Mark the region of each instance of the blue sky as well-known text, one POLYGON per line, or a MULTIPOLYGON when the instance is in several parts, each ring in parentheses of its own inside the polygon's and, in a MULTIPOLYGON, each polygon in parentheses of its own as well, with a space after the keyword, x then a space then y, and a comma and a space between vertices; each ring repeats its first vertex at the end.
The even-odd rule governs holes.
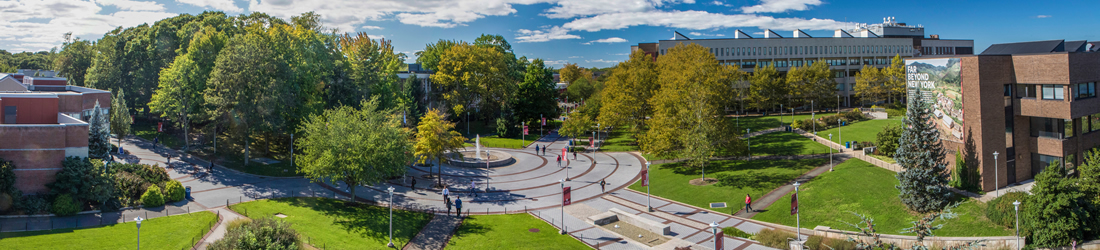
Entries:
POLYGON ((116 26, 129 27, 184 13, 198 14, 205 10, 221 10, 233 15, 258 11, 285 18, 308 11, 320 13, 325 25, 343 32, 364 32, 372 36, 393 40, 396 50, 406 53, 410 62, 415 60, 414 52, 439 39, 472 40, 481 34, 500 34, 510 41, 517 55, 544 59, 557 68, 568 61, 586 67, 607 67, 626 59, 630 45, 672 38, 672 31, 678 31, 693 38, 727 38, 738 28, 752 35, 769 28, 787 37, 792 29, 801 29, 813 36, 831 36, 833 29, 851 27, 857 23, 880 23, 883 17, 892 16, 899 22, 924 25, 927 34, 938 34, 944 39, 974 39, 976 53, 995 43, 1057 39, 1076 40, 1099 40, 1100 30, 1095 25, 1100 17, 1094 13, 1100 2, 1095 0, 1043 1, 1006 0, 996 1, 838 1, 816 0, 478 0, 16 0, 0 1, 0 48, 15 52, 48 50, 61 44, 63 33, 70 32, 84 39, 97 39, 116 26))

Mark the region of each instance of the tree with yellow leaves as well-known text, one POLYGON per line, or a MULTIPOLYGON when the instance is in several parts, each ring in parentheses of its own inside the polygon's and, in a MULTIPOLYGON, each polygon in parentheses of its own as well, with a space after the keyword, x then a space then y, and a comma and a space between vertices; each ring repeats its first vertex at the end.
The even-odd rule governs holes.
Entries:
POLYGON ((649 101, 658 89, 656 64, 650 56, 639 50, 631 54, 628 60, 618 64, 610 73, 606 81, 601 100, 602 104, 598 119, 602 123, 613 126, 629 126, 636 137, 645 130, 646 119, 653 113, 653 108, 649 101))
POLYGON ((474 109, 473 105, 478 105, 481 109, 496 108, 502 107, 514 92, 516 85, 511 76, 502 52, 491 46, 477 46, 462 42, 446 50, 441 57, 438 63, 436 72, 430 77, 452 114, 459 115, 474 109))
POLYGON ((442 186, 441 175, 441 170, 442 160, 447 152, 453 152, 462 147, 467 138, 463 137, 460 133, 454 130, 455 125, 445 120, 443 114, 435 109, 431 109, 421 119, 419 125, 417 126, 416 141, 414 148, 414 155, 419 159, 435 159, 438 171, 436 175, 437 179, 437 185, 442 186))
POLYGON ((877 103, 882 100, 884 96, 888 93, 888 89, 884 84, 884 76, 882 70, 870 65, 865 65, 856 76, 856 85, 853 87, 857 95, 866 102, 877 103))

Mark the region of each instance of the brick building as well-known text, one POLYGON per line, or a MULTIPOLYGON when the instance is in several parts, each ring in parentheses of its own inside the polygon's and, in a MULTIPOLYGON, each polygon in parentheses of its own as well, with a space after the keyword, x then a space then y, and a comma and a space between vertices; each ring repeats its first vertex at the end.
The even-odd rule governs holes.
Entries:
POLYGON ((923 97, 932 104, 934 116, 932 120, 941 131, 941 141, 949 153, 947 160, 953 168, 955 154, 961 153, 969 166, 978 167, 981 178, 981 188, 986 191, 1029 180, 1052 163, 1072 174, 1086 152, 1100 145, 1100 98, 1096 98, 1097 83, 1100 79, 1100 57, 1093 46, 1084 41, 1054 40, 993 45, 980 54, 972 56, 906 59, 906 67, 910 99, 917 88, 922 89, 923 97))
POLYGON ((26 194, 44 193, 48 190, 45 185, 53 181, 65 157, 71 156, 88 157, 89 124, 81 119, 89 117, 97 100, 106 113, 110 106, 111 92, 100 90, 66 85, 66 78, 33 77, 16 74, 0 75, 0 157, 15 164, 16 187, 26 194))

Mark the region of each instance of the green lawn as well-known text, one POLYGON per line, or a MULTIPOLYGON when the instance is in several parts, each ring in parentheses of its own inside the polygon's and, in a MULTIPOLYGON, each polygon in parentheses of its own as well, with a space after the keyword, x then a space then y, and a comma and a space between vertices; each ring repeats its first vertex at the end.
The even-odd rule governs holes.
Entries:
POLYGON ((871 157, 884 161, 888 163, 895 163, 896 165, 896 161, 894 158, 887 156, 884 155, 870 154, 871 157))
POLYGON ((820 154, 825 154, 829 152, 829 148, 808 138, 798 134, 789 132, 774 132, 753 137, 749 139, 751 144, 751 151, 752 155, 760 156, 773 155, 797 155, 820 154))
MULTIPOLYGON (((0 233, 0 248, 7 249, 71 249, 78 248, 82 250, 107 249, 131 249, 137 247, 137 229, 135 223, 131 222, 98 227, 75 229, 62 229, 43 231, 0 233)), ((193 213, 189 215, 179 215, 150 219, 143 222, 141 230, 142 245, 143 249, 188 249, 206 233, 217 220, 217 215, 206 211, 193 213)))
MULTIPOLYGON (((706 168, 707 178, 718 178, 719 183, 703 186, 689 184, 689 180, 701 178, 698 168, 689 168, 679 163, 659 164, 651 166, 650 179, 652 195, 663 197, 704 208, 709 208, 709 202, 726 202, 731 208, 716 210, 722 212, 730 212, 740 208, 747 193, 756 199, 763 195, 814 168, 828 163, 829 159, 810 159, 808 160, 784 160, 750 161, 729 160, 708 162, 706 168)), ((629 187, 645 193, 646 187, 641 186, 640 182, 636 182, 629 187)))
POLYGON ((567 235, 560 235, 557 229, 543 221, 528 214, 519 214, 472 216, 466 218, 463 223, 456 231, 447 245, 447 249, 583 249, 592 249, 583 243, 567 235), (538 232, 531 232, 530 229, 538 229, 538 232))
MULTIPOLYGON (((385 207, 371 206, 359 203, 353 204, 339 200, 323 198, 278 198, 280 199, 254 201, 231 205, 231 209, 248 217, 255 218, 270 216, 280 213, 287 216, 284 220, 290 223, 292 228, 298 232, 307 243, 317 247, 328 247, 325 249, 387 249, 389 223, 389 210, 385 207)), ((433 215, 394 209, 393 214, 393 232, 395 245, 399 248, 403 246, 417 234, 431 219, 433 215)))
MULTIPOLYGON (((909 213, 898 197, 899 192, 895 187, 898 183, 894 172, 877 167, 869 163, 856 159, 851 159, 835 167, 835 172, 827 172, 802 186, 799 193, 801 214, 801 224, 803 228, 813 228, 820 225, 842 230, 852 231, 856 229, 842 222, 857 223, 859 218, 849 212, 864 214, 874 219, 877 231, 884 234, 900 234, 901 230, 910 226, 910 222, 919 218, 909 213)), ((959 214, 959 218, 942 221, 943 228, 934 232, 938 236, 1012 236, 1014 231, 995 225, 984 216, 985 204, 974 200, 967 200, 953 211, 959 214)), ((789 214, 790 202, 789 194, 752 218, 753 219, 793 226, 795 225, 795 217, 789 214)))
MULTIPOLYGON (((738 127, 742 131, 747 128, 753 131, 758 131, 788 125, 794 120, 803 120, 811 118, 811 114, 796 114, 793 119, 789 112, 784 115, 752 116, 737 118, 730 118, 734 125, 738 127)), ((836 113, 817 113, 817 117, 821 117, 823 115, 832 115, 836 113)))
POLYGON ((851 125, 826 130, 822 131, 818 131, 818 136, 829 139, 829 134, 833 134, 832 141, 837 142, 841 139, 844 141, 867 141, 874 142, 876 139, 877 133, 887 126, 896 125, 900 126, 902 123, 900 118, 896 119, 868 120, 849 124, 851 125))

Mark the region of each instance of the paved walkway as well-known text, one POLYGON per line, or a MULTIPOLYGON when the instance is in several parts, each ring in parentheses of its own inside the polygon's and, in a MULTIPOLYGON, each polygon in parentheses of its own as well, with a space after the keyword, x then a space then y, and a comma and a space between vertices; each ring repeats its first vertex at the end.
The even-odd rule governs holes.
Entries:
POLYGON ((219 240, 224 238, 227 232, 227 228, 230 223, 229 222, 246 217, 235 212, 225 207, 220 207, 212 211, 221 216, 218 226, 213 229, 203 240, 203 241, 195 246, 199 249, 206 249, 211 244, 219 240))
POLYGON ((443 249, 457 228, 464 221, 461 217, 450 215, 441 215, 437 214, 433 218, 411 241, 402 248, 404 250, 426 250, 443 249))
MULTIPOLYGON (((763 196, 754 198, 752 203, 753 211, 746 211, 743 206, 735 215, 742 218, 751 218, 757 214, 764 208, 767 208, 780 199, 785 197, 788 194, 794 191, 793 183, 805 183, 810 181, 819 175, 830 171, 832 167, 831 165, 824 165, 816 168, 799 177, 794 180, 783 185, 776 189, 771 191, 763 196)), ((840 164, 852 157, 847 154, 837 154, 834 159, 836 164, 840 164)))

